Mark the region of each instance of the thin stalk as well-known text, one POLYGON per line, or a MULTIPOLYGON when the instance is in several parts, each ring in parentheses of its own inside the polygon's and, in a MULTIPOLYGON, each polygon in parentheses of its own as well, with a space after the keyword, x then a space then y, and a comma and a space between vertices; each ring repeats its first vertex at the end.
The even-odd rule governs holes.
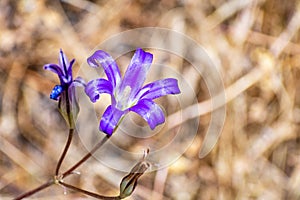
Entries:
POLYGON ((100 195, 86 190, 81 189, 71 185, 65 183, 60 181, 59 184, 60 184, 66 187, 67 188, 71 189, 75 191, 80 192, 87 195, 98 199, 107 200, 118 200, 122 199, 118 196, 111 197, 107 196, 100 195))
POLYGON ((54 184, 54 180, 51 180, 47 182, 34 189, 27 192, 13 199, 14 200, 20 200, 24 198, 28 197, 46 188, 54 184))
POLYGON ((69 131, 69 133, 67 141, 62 154, 61 155, 56 167, 55 174, 56 175, 60 174, 59 173, 60 168, 63 161, 66 155, 71 143, 73 137, 74 129, 70 128, 69 131))
POLYGON ((72 167, 69 170, 65 171, 62 175, 62 179, 68 176, 76 169, 87 160, 104 144, 110 137, 110 135, 105 135, 107 136, 103 138, 100 142, 96 144, 94 148, 89 152, 79 161, 72 167))

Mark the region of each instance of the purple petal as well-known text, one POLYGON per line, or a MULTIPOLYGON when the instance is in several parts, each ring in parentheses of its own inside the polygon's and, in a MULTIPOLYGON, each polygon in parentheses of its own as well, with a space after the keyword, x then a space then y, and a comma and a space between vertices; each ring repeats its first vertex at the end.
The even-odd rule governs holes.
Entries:
POLYGON ((44 64, 44 69, 47 70, 51 71, 55 73, 60 77, 61 77, 63 76, 63 72, 61 68, 61 67, 56 64, 46 64, 45 66, 44 64))
POLYGON ((148 84, 143 87, 138 95, 139 96, 141 96, 137 98, 146 99, 153 99, 170 94, 179 94, 180 92, 180 90, 178 86, 178 82, 177 79, 172 78, 168 78, 166 79, 158 80, 154 82, 148 84))
POLYGON ((94 103, 95 102, 100 98, 100 94, 103 93, 105 93, 112 94, 113 88, 110 82, 104 79, 100 78, 101 79, 96 79, 89 82, 87 84, 85 88, 85 93, 89 96, 90 100, 94 103))
POLYGON ((75 61, 75 59, 72 59, 68 67, 67 76, 72 78, 72 68, 75 61))
POLYGON ((149 125, 152 130, 158 125, 164 123, 165 119, 164 114, 162 110, 157 104, 152 101, 148 99, 141 99, 136 105, 131 108, 130 107, 130 111, 136 112, 138 114, 145 120, 147 121, 149 125))
POLYGON ((105 133, 109 135, 113 135, 112 134, 117 126, 121 118, 126 112, 127 111, 122 111, 110 105, 111 106, 108 106, 103 115, 100 122, 100 126, 99 129, 105 133))
POLYGON ((153 59, 153 55, 150 53, 146 52, 139 48, 140 49, 137 49, 127 69, 122 82, 120 89, 120 93, 122 93, 128 85, 131 89, 130 97, 133 98, 141 88, 145 81, 147 73, 149 69, 153 59))
POLYGON ((68 72, 69 63, 67 57, 63 52, 61 48, 60 50, 59 61, 59 65, 60 65, 63 71, 65 76, 68 76, 67 72, 68 72))
POLYGON ((88 64, 92 67, 98 67, 101 65, 103 68, 107 76, 109 81, 111 82, 113 87, 114 87, 120 83, 121 79, 121 77, 119 69, 116 63, 112 57, 107 53, 103 51, 99 50, 87 59, 88 64))

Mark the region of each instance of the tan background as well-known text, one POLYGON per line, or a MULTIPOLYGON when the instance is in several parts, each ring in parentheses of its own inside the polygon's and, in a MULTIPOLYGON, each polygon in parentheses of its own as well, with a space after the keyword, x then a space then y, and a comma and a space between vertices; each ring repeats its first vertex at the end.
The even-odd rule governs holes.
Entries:
MULTIPOLYGON (((172 0, 156 1, 147 0, 133 1, 119 1, 115 0, 89 1, 84 0, 46 1, 25 0, 17 1, 1 0, 0 5, 0 159, 0 199, 8 199, 37 186, 53 174, 54 167, 66 138, 66 127, 56 108, 56 103, 48 98, 49 93, 58 80, 54 75, 43 70, 42 66, 47 63, 57 63, 58 52, 61 47, 69 58, 76 58, 75 72, 95 46, 113 34, 134 28, 150 26, 167 28, 181 32, 191 37, 206 49, 221 72, 226 90, 227 100, 227 117, 220 140, 212 152, 203 159, 197 158, 204 134, 210 119, 209 113, 201 117, 199 132, 193 143, 181 158, 167 169, 149 173, 142 177, 133 196, 127 199, 268 199, 300 199, 300 148, 299 144, 300 98, 299 92, 300 62, 299 28, 300 24, 300 2, 295 0, 284 1, 278 0, 230 0, 208 0, 198 1, 186 0, 176 1, 172 0)), ((89 164, 79 169, 84 175, 74 176, 70 179, 76 185, 101 194, 113 195, 118 193, 118 186, 121 176, 115 172, 103 173, 102 167, 98 162, 91 160, 89 164)), ((88 199, 89 197, 71 192, 64 196, 62 187, 54 186, 35 195, 39 199, 88 199)), ((75 137, 74 142, 77 147, 72 146, 63 168, 72 164, 84 154, 85 150, 75 137)), ((198 84, 199 102, 210 99, 203 80, 195 80, 198 84)))

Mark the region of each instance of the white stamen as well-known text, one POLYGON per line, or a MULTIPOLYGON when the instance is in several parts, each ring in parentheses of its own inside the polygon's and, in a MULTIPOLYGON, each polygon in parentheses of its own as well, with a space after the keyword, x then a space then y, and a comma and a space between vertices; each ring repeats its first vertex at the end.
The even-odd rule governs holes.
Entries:
POLYGON ((126 86, 122 93, 118 95, 118 91, 117 94, 117 107, 122 110, 123 110, 127 109, 129 104, 130 104, 129 99, 131 91, 131 87, 130 86, 126 86))

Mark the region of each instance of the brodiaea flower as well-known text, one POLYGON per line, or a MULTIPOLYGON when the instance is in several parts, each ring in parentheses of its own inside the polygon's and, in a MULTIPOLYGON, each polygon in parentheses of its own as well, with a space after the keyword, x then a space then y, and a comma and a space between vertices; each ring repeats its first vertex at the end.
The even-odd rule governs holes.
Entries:
POLYGON ((74 81, 72 74, 72 67, 76 59, 72 59, 70 63, 65 55, 61 49, 60 51, 59 60, 59 64, 48 64, 44 65, 44 69, 49 70, 57 74, 60 80, 60 85, 56 85, 53 89, 50 95, 50 99, 58 100, 59 102, 58 106, 61 113, 71 128, 74 126, 74 119, 76 118, 79 111, 79 107, 77 101, 75 93, 75 86, 84 86, 85 84, 82 78, 78 76, 74 81))
POLYGON ((102 66, 107 76, 108 80, 101 78, 91 81, 86 85, 85 90, 86 93, 92 102, 96 102, 100 97, 100 93, 107 93, 111 95, 112 104, 108 106, 101 119, 99 129, 109 135, 113 133, 119 122, 124 115, 130 111, 137 113, 147 121, 151 129, 153 129, 158 125, 164 122, 165 120, 164 114, 162 110, 153 100, 153 99, 170 94, 176 94, 180 93, 177 80, 172 78, 162 79, 148 84, 142 87, 146 79, 146 76, 153 59, 153 55, 140 49, 137 49, 131 61, 123 78, 121 78, 120 71, 116 63, 108 53, 100 50, 96 51, 92 56, 87 59, 88 63, 91 67, 97 67, 102 66))

